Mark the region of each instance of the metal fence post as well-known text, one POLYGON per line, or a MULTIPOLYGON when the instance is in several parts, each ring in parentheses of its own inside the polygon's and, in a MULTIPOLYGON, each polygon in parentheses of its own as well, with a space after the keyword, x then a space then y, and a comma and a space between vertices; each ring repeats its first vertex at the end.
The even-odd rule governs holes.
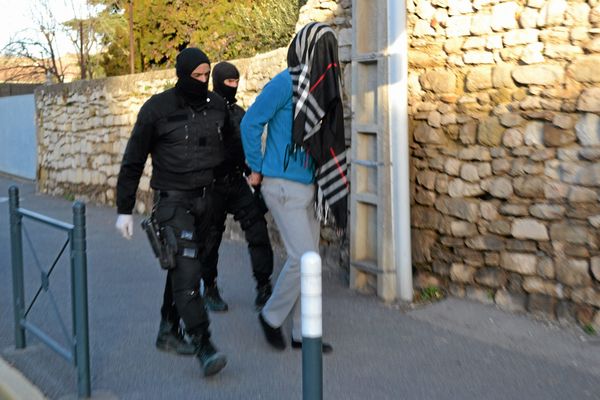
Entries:
POLYGON ((14 328, 15 338, 15 345, 17 349, 22 349, 26 347, 25 329, 21 325, 25 310, 24 295, 23 251, 22 240, 22 218, 18 211, 19 207, 19 189, 15 186, 9 187, 9 208, 10 220, 11 254, 13 281, 14 328))
POLYGON ((75 275, 73 281, 75 285, 75 297, 74 301, 75 305, 75 359, 77 368, 78 382, 78 392, 80 397, 90 397, 91 392, 90 383, 89 350, 89 332, 87 298, 87 266, 86 243, 85 208, 85 204, 76 201, 73 205, 73 240, 72 245, 73 271, 75 275))
POLYGON ((322 292, 321 269, 321 257, 315 252, 305 252, 301 258, 301 306, 302 328, 302 388, 303 400, 319 400, 323 399, 322 344, 322 292))

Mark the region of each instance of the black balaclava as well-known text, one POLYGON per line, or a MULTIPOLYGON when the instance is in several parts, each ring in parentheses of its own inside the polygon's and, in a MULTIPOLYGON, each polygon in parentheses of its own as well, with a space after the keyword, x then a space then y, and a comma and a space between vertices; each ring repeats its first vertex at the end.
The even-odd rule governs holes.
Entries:
POLYGON ((212 72, 213 86, 213 90, 227 100, 230 105, 236 102, 237 87, 229 87, 223 82, 227 79, 239 79, 239 72, 235 66, 228 62, 224 61, 215 65, 215 66, 212 72))
POLYGON ((210 65, 210 61, 207 55, 198 48, 186 48, 179 53, 176 59, 176 72, 178 79, 176 87, 190 105, 195 106, 199 106, 206 103, 208 91, 208 82, 202 82, 191 77, 191 73, 200 65, 206 63, 210 65))

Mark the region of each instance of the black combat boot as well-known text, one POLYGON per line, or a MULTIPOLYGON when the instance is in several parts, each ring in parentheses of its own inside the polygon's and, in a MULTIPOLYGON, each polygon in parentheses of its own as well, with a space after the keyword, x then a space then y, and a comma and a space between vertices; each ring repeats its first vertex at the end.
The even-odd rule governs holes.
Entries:
POLYGON ((211 286, 205 286, 204 292, 204 296, 203 296, 206 307, 211 311, 216 312, 224 312, 228 310, 228 304, 221 298, 218 287, 214 282, 211 286))
POLYGON ((264 306, 272 293, 272 289, 271 285, 268 281, 266 284, 263 284, 257 287, 257 292, 255 300, 255 307, 257 311, 261 311, 264 306))
POLYGON ((227 361, 226 357, 215 348, 209 337, 203 336, 192 336, 192 341, 196 347, 196 354, 202 367, 204 376, 211 376, 216 374, 226 366, 227 361))
POLYGON ((175 353, 181 355, 194 355, 196 352, 196 346, 193 344, 186 341, 178 323, 173 323, 166 320, 162 319, 160 323, 159 332, 156 341, 156 347, 160 350, 175 353))

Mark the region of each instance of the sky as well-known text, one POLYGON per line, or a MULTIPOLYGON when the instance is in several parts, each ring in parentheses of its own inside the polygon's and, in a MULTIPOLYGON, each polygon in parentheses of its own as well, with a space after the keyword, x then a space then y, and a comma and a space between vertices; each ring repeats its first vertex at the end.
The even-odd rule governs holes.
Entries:
MULTIPOLYGON (((40 5, 44 3, 48 3, 56 20, 61 23, 74 17, 76 13, 84 15, 86 0, 0 0, 0 35, 0 49, 4 47, 11 39, 11 37, 20 32, 25 30, 28 32, 36 31, 32 18, 31 9, 40 9, 40 5)), ((62 35, 59 39, 59 51, 61 55, 75 51, 68 37, 62 35)))

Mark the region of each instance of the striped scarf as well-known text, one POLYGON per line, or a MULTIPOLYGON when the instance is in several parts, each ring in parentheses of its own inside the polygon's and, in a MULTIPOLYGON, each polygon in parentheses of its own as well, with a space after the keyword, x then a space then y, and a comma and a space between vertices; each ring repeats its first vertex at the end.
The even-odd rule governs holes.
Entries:
POLYGON ((317 189, 316 203, 317 215, 320 220, 330 221, 332 216, 337 227, 344 229, 347 223, 347 196, 349 192, 349 180, 347 176, 347 167, 344 128, 340 68, 338 57, 338 44, 334 31, 326 24, 313 22, 306 25, 297 33, 289 47, 287 57, 288 69, 292 78, 294 111, 292 140, 295 146, 306 149, 315 161, 317 189))

